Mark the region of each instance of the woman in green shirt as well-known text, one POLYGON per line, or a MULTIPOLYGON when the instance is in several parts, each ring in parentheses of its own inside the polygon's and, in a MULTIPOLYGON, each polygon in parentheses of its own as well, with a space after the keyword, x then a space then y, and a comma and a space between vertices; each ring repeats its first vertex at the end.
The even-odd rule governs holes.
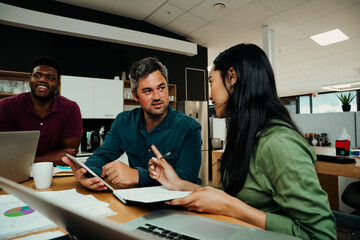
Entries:
POLYGON ((149 169, 151 177, 169 189, 193 191, 189 196, 169 201, 170 205, 180 205, 192 211, 206 212, 231 216, 242 220, 264 229, 300 237, 302 239, 336 239, 335 221, 329 206, 327 195, 321 188, 315 170, 316 154, 303 137, 293 122, 287 110, 281 103, 277 95, 273 71, 265 53, 257 45, 247 44, 239 44, 223 52, 215 59, 209 78, 211 89, 211 99, 218 117, 226 117, 228 126, 225 150, 220 161, 221 165, 220 170, 223 188, 203 187, 180 179, 154 146, 152 148, 157 157, 150 160, 149 164, 156 162, 149 169))

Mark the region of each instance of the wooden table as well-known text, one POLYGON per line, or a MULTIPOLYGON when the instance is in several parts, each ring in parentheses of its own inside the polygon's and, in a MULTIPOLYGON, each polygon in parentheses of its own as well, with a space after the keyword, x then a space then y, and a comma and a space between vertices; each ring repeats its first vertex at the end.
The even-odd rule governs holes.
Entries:
MULTIPOLYGON (((357 163, 350 163, 342 164, 329 162, 321 161, 317 161, 316 164, 316 170, 318 174, 322 174, 336 176, 340 176, 360 179, 360 161, 357 157, 356 162, 357 163)), ((336 151, 335 148, 331 147, 314 147, 316 153, 318 154, 334 156, 336 151)))
MULTIPOLYGON (((360 179, 360 160, 356 158, 356 163, 349 163, 343 164, 321 161, 316 161, 315 168, 318 174, 319 181, 323 189, 323 190, 327 192, 329 198, 329 202, 332 209, 339 210, 339 205, 338 176, 360 179)), ((223 150, 216 150, 212 152, 212 180, 214 186, 220 186, 219 179, 220 181, 219 166, 219 160, 223 154, 223 150)), ((315 151, 319 154, 328 154, 333 155, 336 150, 332 148, 320 147, 314 147, 315 151)))
MULTIPOLYGON (((343 186, 339 186, 339 182, 338 177, 344 177, 360 179, 360 161, 357 157, 356 163, 349 163, 343 164, 321 161, 316 161, 316 170, 318 174, 319 181, 323 189, 327 192, 331 208, 335 210, 340 210, 340 201, 339 197, 342 191, 343 186)), ((336 149, 333 147, 315 147, 314 148, 317 154, 334 156, 336 153, 336 149)))
MULTIPOLYGON (((110 204, 110 208, 118 214, 106 217, 120 223, 124 223, 147 214, 157 209, 150 205, 146 205, 128 206, 123 204, 109 191, 105 191, 99 192, 90 190, 85 188, 77 182, 75 178, 71 176, 69 177, 54 177, 53 180, 52 185, 50 188, 42 190, 36 190, 32 179, 21 184, 34 190, 39 191, 55 191, 71 189, 76 188, 77 192, 81 193, 86 195, 91 194, 99 200, 104 201, 110 204)), ((199 215, 221 221, 231 223, 233 223, 245 226, 256 227, 252 225, 237 219, 225 216, 219 215, 198 213, 190 212, 186 211, 187 213, 199 215)), ((6 194, 5 190, 0 190, 0 194, 6 194)), ((67 232, 59 228, 50 230, 60 230, 64 232, 67 232)), ((45 231, 40 231, 36 233, 44 232, 45 231)), ((31 235, 29 234, 25 235, 22 236, 31 235)))
POLYGON ((218 187, 222 186, 221 185, 220 182, 220 176, 219 171, 220 165, 219 160, 220 160, 223 153, 223 150, 216 150, 212 151, 212 185, 218 187))

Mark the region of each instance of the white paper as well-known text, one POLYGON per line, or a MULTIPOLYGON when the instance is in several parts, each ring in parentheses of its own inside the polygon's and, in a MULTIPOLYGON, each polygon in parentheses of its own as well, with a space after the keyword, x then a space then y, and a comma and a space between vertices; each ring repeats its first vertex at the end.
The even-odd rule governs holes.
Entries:
POLYGON ((15 240, 45 240, 52 239, 66 235, 63 232, 59 231, 50 231, 52 232, 47 232, 36 234, 31 235, 26 237, 18 238, 15 240))
MULTIPOLYGON (((0 195, 0 239, 20 236, 29 233, 56 227, 55 223, 44 216, 37 211, 35 211, 29 214, 16 217, 10 217, 4 214, 5 212, 13 208, 25 206, 29 206, 11 194, 9 195, 0 195)), ((62 206, 80 212, 78 213, 89 215, 95 217, 103 217, 117 214, 113 210, 109 208, 109 204, 97 199, 92 195, 85 195, 77 193, 75 189, 70 189, 72 190, 36 192, 41 196, 50 200, 50 201, 62 206)))
POLYGON ((13 237, 22 235, 28 233, 34 232, 51 228, 56 227, 55 223, 50 220, 37 211, 35 211, 29 214, 15 217, 10 217, 4 213, 11 209, 28 205, 12 195, 0 195, 0 239, 13 237))
POLYGON ((169 190, 162 186, 156 186, 154 187, 150 187, 136 188, 126 189, 116 190, 115 189, 114 194, 128 201, 133 201, 147 203, 166 201, 178 198, 184 197, 190 194, 192 192, 188 191, 175 191, 169 190))
POLYGON ((73 209, 81 213, 91 215, 91 216, 102 217, 113 215, 117 214, 107 206, 109 206, 108 202, 101 201, 97 199, 92 195, 84 195, 77 192, 76 189, 69 189, 71 190, 55 191, 46 191, 37 193, 53 202, 57 203, 70 209, 73 209))

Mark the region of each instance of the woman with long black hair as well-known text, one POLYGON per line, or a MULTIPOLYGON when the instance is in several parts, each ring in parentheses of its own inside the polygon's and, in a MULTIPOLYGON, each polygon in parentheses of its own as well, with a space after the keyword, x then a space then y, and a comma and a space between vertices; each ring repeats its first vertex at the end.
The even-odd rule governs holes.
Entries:
POLYGON ((260 48, 252 44, 239 44, 223 52, 215 59, 209 78, 211 89, 211 99, 218 117, 227 118, 227 128, 226 147, 220 161, 221 182, 223 186, 221 190, 211 187, 203 187, 180 179, 154 146, 152 148, 157 157, 150 160, 148 164, 155 163, 149 167, 150 176, 169 189, 194 191, 186 197, 169 201, 170 205, 181 205, 190 210, 231 216, 265 229, 300 237, 302 239, 336 239, 335 221, 330 209, 327 196, 320 186, 315 169, 316 153, 303 137, 291 119, 290 115, 278 98, 273 71, 266 55, 260 48))

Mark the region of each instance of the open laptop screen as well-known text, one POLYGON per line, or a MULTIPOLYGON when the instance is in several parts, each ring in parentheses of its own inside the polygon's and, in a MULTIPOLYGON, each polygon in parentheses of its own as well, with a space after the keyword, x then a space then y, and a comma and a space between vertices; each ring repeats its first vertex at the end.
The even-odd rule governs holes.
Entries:
POLYGON ((0 132, 0 176, 12 180, 16 182, 20 182, 25 181, 29 179, 31 174, 31 166, 34 161, 40 134, 40 131, 36 130, 37 131, 22 131, 0 132))

